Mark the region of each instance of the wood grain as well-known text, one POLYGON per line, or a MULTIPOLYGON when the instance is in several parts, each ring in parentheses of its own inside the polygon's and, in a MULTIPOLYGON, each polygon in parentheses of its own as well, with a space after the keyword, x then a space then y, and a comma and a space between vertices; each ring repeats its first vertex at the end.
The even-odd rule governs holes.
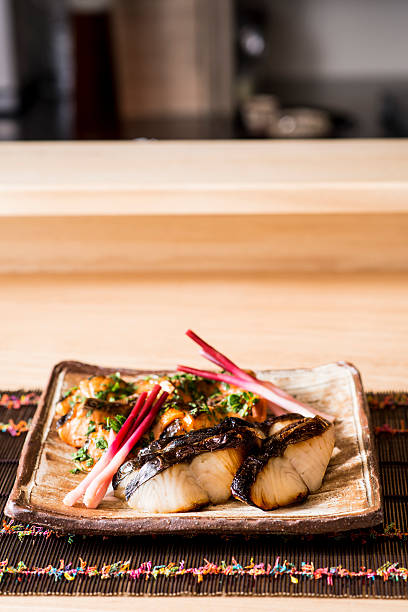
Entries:
POLYGON ((294 142, 260 141, 83 143, 1 143, 0 148, 0 215, 9 216, 101 215, 248 214, 343 214, 408 212, 408 143, 404 140, 363 141, 300 141, 294 142))
POLYGON ((264 368, 308 367, 339 360, 352 361, 361 371, 365 389, 407 389, 408 353, 408 274, 228 274, 205 274, 198 271, 194 274, 137 275, 114 273, 94 275, 38 275, 0 276, 1 297, 0 304, 0 383, 3 388, 43 387, 54 364, 66 358, 102 364, 119 363, 122 367, 172 369, 175 363, 203 364, 191 342, 183 334, 189 326, 237 360, 243 367, 264 368))
MULTIPOLYGON (((72 612, 98 612, 102 610, 125 612, 131 611, 156 612, 158 607, 165 605, 167 612, 178 612, 186 610, 190 612, 201 612, 203 608, 203 597, 168 597, 164 598, 148 597, 139 598, 122 596, 108 597, 86 596, 75 597, 69 596, 20 596, 16 597, 2 597, 2 612, 26 612, 27 608, 35 612, 42 612, 46 610, 57 610, 72 612)), ((318 610, 334 612, 350 612, 356 610, 360 612, 382 612, 396 610, 406 610, 407 604, 405 600, 327 598, 289 597, 205 597, 205 609, 209 612, 281 612, 283 608, 291 611, 312 612, 318 610)))
POLYGON ((0 273, 64 272, 99 273, 131 272, 140 274, 169 273, 223 273, 314 272, 375 271, 383 272, 408 270, 408 214, 298 215, 287 215, 153 216, 127 216, 111 217, 101 216, 10 218, 1 218, 2 238, 0 242, 0 273))

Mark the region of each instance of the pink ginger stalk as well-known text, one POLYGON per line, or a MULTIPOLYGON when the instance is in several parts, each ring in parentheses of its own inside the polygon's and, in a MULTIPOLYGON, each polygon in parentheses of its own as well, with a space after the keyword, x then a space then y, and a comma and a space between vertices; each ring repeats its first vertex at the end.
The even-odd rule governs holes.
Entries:
MULTIPOLYGON (((102 456, 99 461, 97 461, 92 469, 82 481, 71 491, 63 498, 63 503, 68 506, 73 506, 81 497, 85 493, 86 489, 95 477, 100 473, 113 457, 127 437, 132 427, 134 420, 145 401, 147 396, 146 391, 140 395, 137 401, 127 419, 119 431, 112 444, 102 456)), ((158 389, 156 395, 160 391, 160 386, 157 384, 158 389)))
POLYGON ((295 412, 307 417, 321 416, 330 422, 334 422, 334 417, 313 409, 312 407, 297 400, 271 382, 267 381, 262 381, 240 368, 224 355, 212 347, 199 337, 192 330, 188 330, 185 334, 202 347, 201 354, 208 359, 231 374, 218 373, 201 370, 181 365, 177 366, 177 370, 212 380, 222 381, 236 386, 256 394, 268 400, 272 411, 277 415, 287 412, 295 412))
POLYGON ((107 443, 108 441, 108 447, 111 447, 113 443, 116 438, 116 434, 117 435, 113 429, 111 428, 109 431, 108 438, 107 443))
POLYGON ((148 405, 148 400, 140 413, 138 420, 140 424, 135 428, 132 434, 126 441, 104 469, 100 472, 88 487, 84 496, 84 504, 89 508, 97 508, 104 497, 114 475, 123 463, 131 450, 149 428, 153 422, 157 413, 168 397, 168 393, 164 390, 160 397, 153 406, 148 405))

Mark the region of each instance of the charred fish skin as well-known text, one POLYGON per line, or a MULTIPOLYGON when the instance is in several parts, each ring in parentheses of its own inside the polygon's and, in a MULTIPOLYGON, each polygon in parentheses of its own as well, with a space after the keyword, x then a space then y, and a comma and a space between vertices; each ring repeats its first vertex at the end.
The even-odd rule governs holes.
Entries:
POLYGON ((88 398, 85 400, 84 407, 87 411, 92 410, 90 411, 98 410, 102 412, 116 413, 119 411, 129 411, 130 406, 134 403, 134 399, 130 397, 126 398, 126 400, 108 401, 95 398, 88 398))
POLYGON ((73 414, 73 410, 72 407, 69 411, 64 414, 57 420, 56 424, 56 428, 57 430, 61 428, 63 426, 72 418, 73 414))
MULTIPOLYGON (((110 402, 93 398, 86 398, 81 407, 81 412, 85 418, 86 413, 96 411, 105 412, 109 414, 126 413, 131 407, 130 403, 122 401, 110 402)), ((77 406, 73 407, 58 419, 55 426, 57 430, 67 423, 74 416, 77 406)))
POLYGON ((196 430, 182 436, 177 436, 171 439, 161 438, 153 442, 147 447, 140 450, 135 460, 135 465, 141 470, 146 465, 150 466, 142 472, 142 476, 138 475, 134 482, 133 487, 140 486, 139 479, 143 476, 143 482, 147 481, 145 476, 149 473, 151 478, 161 471, 175 464, 183 462, 191 462, 195 457, 204 453, 230 448, 236 448, 244 445, 248 450, 257 445, 263 436, 257 426, 235 417, 228 417, 222 423, 211 428, 196 430))
POLYGON ((296 422, 304 421, 306 420, 304 416, 297 413, 289 413, 281 415, 270 417, 261 423, 259 425, 264 433, 268 437, 278 432, 283 429, 287 426, 295 423, 296 422))
POLYGON ((165 428, 160 436, 161 439, 169 439, 175 437, 175 436, 184 435, 185 431, 182 424, 181 420, 178 418, 173 421, 165 428))
POLYGON ((152 482, 150 488, 144 487, 143 495, 138 490, 161 474, 160 479, 164 487, 162 508, 173 508, 171 512, 202 506, 204 502, 223 503, 231 496, 230 486, 235 473, 249 451, 259 445, 265 436, 256 425, 235 417, 228 417, 222 423, 210 428, 192 431, 187 434, 169 439, 164 436, 153 442, 147 447, 140 450, 136 459, 127 462, 118 471, 113 480, 113 486, 117 495, 125 499, 132 508, 142 504, 143 508, 149 505, 146 495, 148 490, 154 491, 156 511, 162 511, 156 484, 152 482), (176 496, 169 493, 169 482, 173 480, 177 472, 183 482, 185 498, 181 495, 176 496), (172 469, 180 465, 185 466, 179 470, 172 469), (176 500, 181 506, 175 510, 176 500), (212 482, 211 477, 215 478, 218 482, 212 482))
MULTIPOLYGON (((59 437, 65 442, 72 446, 78 448, 82 446, 90 434, 97 432, 99 436, 106 439, 109 428, 108 424, 111 417, 116 421, 116 417, 120 416, 126 418, 132 408, 132 404, 119 401, 111 401, 101 400, 94 398, 88 398, 82 402, 77 403, 66 413, 57 420, 56 427, 59 437)), ((95 456, 94 459, 100 458, 95 456)))
POLYGON ((117 489, 123 480, 139 467, 135 459, 131 459, 122 464, 119 469, 113 477, 112 481, 112 485, 113 489, 117 489))
POLYGON ((258 474, 261 471, 265 464, 264 455, 260 456, 250 455, 243 463, 236 473, 231 485, 231 492, 234 497, 239 500, 250 505, 257 507, 257 506, 252 500, 250 494, 253 483, 254 484, 258 474))
POLYGON ((282 442, 275 435, 265 439, 258 454, 248 456, 237 472, 233 480, 231 487, 232 496, 250 505, 257 506, 251 498, 251 488, 261 470, 265 467, 269 460, 275 457, 279 457, 284 451, 282 442))
POLYGON ((299 442, 307 440, 315 436, 322 434, 332 426, 328 421, 318 415, 313 418, 306 418, 299 422, 294 422, 293 424, 289 425, 276 434, 285 446, 285 447, 290 444, 295 444, 299 442))
POLYGON ((134 475, 127 483, 125 489, 125 497, 126 501, 129 501, 130 497, 135 493, 138 488, 171 466, 165 463, 160 457, 157 457, 152 460, 144 464, 142 467, 138 468, 134 471, 134 475))
POLYGON ((244 443, 249 450, 255 446, 259 445, 264 435, 256 425, 235 417, 227 417, 223 422, 213 427, 194 430, 184 435, 171 438, 161 437, 139 452, 137 458, 140 467, 146 462, 153 460, 156 456, 161 456, 166 463, 173 464, 182 461, 187 461, 200 454, 226 448, 236 448, 244 443))
POLYGON ((319 415, 311 419, 303 418, 299 420, 293 418, 293 422, 268 438, 264 441, 260 450, 256 455, 249 455, 237 472, 231 486, 231 490, 234 497, 248 504, 267 510, 271 510, 279 506, 304 500, 309 493, 319 488, 334 446, 334 427, 319 415), (321 443, 324 436, 328 436, 323 449, 323 458, 318 467, 321 471, 317 478, 307 479, 300 464, 304 458, 300 451, 299 458, 295 456, 296 445, 302 451, 301 445, 310 441, 321 443), (279 468, 287 472, 287 490, 279 497, 278 491, 273 492, 274 483, 270 483, 269 502, 264 504, 258 501, 264 497, 257 489, 256 484, 258 478, 265 480, 265 470, 269 470, 271 476, 277 480, 275 470, 280 460, 279 468), (314 486, 320 481, 319 487, 314 486), (285 499, 287 503, 280 503, 285 499), (253 497, 257 497, 257 502, 253 497))

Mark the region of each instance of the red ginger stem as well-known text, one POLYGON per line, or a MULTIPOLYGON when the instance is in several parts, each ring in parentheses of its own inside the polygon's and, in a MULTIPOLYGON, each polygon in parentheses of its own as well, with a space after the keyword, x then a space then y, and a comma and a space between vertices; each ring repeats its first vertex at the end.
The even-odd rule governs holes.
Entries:
POLYGON ((89 508, 96 508, 102 500, 105 495, 113 476, 125 460, 127 456, 134 446, 141 438, 151 425, 158 411, 166 400, 168 396, 167 392, 163 391, 160 397, 152 407, 149 403, 152 393, 149 396, 139 416, 138 420, 142 421, 132 434, 126 441, 115 455, 110 462, 93 481, 88 488, 84 496, 84 503, 89 508))
MULTIPOLYGON (((76 503, 85 492, 88 486, 94 479, 104 468, 109 462, 128 436, 134 420, 145 401, 147 396, 147 392, 143 392, 139 397, 131 412, 123 425, 120 429, 112 444, 83 480, 71 491, 64 497, 63 502, 65 505, 72 506, 76 503)), ((157 385, 159 388, 156 394, 159 392, 161 386, 157 385)))
POLYGON ((334 422, 334 417, 318 411, 307 405, 300 402, 272 383, 268 381, 260 381, 255 377, 245 372, 224 355, 211 346, 198 336, 190 329, 186 333, 190 338, 202 347, 201 354, 212 362, 233 374, 233 376, 189 368, 185 366, 177 366, 178 370, 197 375, 202 377, 229 383, 255 393, 266 399, 273 404, 271 407, 275 414, 278 414, 277 406, 286 411, 291 412, 296 412, 308 417, 312 417, 318 414, 330 422, 334 422))
POLYGON ((202 347, 203 351, 200 351, 202 355, 220 367, 234 374, 240 378, 247 380, 254 380, 254 377, 244 371, 224 355, 207 343, 191 330, 188 330, 185 334, 202 347))

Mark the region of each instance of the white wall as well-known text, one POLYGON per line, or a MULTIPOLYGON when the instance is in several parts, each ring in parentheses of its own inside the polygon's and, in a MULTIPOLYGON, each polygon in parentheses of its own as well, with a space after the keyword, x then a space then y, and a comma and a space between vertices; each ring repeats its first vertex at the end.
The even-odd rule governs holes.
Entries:
POLYGON ((377 77, 401 78, 408 77, 408 0, 266 0, 270 15, 268 58, 269 73, 273 76, 332 78, 377 77))

